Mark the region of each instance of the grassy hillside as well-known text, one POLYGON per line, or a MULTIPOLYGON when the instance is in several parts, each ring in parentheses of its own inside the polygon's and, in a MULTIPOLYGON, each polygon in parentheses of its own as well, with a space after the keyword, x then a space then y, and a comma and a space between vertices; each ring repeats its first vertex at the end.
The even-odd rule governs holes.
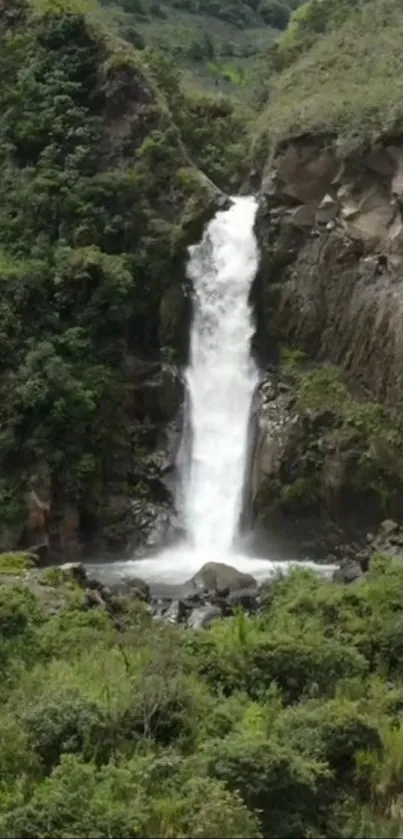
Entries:
POLYGON ((403 86, 401 45, 403 36, 403 7, 400 0, 312 0, 296 13, 288 29, 274 49, 268 51, 260 69, 261 92, 267 103, 258 125, 258 143, 263 147, 273 146, 284 138, 311 132, 338 134, 340 150, 346 150, 390 131, 400 131, 403 126, 403 86))
POLYGON ((184 71, 186 82, 231 93, 246 84, 249 70, 256 55, 270 44, 287 25, 292 9, 299 5, 300 0, 206 0, 160 0, 103 0, 104 7, 120 34, 139 48, 146 46, 159 49, 175 60, 176 65, 184 71))

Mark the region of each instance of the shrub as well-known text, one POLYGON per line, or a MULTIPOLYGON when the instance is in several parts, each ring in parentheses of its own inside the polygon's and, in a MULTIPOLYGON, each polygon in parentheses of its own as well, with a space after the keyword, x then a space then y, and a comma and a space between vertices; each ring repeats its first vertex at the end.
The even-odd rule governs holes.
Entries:
POLYGON ((32 557, 27 554, 15 552, 16 553, 6 553, 0 554, 0 575, 7 575, 22 574, 35 564, 32 557))
POLYGON ((77 691, 71 690, 52 691, 51 696, 42 696, 39 700, 26 703, 20 715, 20 720, 29 737, 33 749, 40 759, 46 773, 50 773, 59 762, 63 754, 69 753, 81 755, 84 760, 93 760, 97 763, 105 762, 110 755, 111 747, 111 724, 103 710, 95 703, 88 700, 77 691))
POLYGON ((255 808, 261 812, 264 835, 268 837, 288 837, 304 835, 317 823, 323 794, 323 787, 327 782, 329 775, 326 763, 311 759, 304 759, 286 745, 281 743, 276 739, 265 739, 241 735, 236 736, 232 734, 221 740, 208 741, 202 746, 209 773, 223 781, 232 789, 238 790, 248 807, 255 808))
POLYGON ((148 795, 142 783, 143 760, 123 763, 119 766, 109 765, 97 770, 94 764, 86 764, 73 756, 65 756, 51 777, 38 785, 31 799, 10 811, 7 815, 0 815, 0 836, 13 838, 23 836, 29 839, 40 836, 44 839, 62 839, 66 837, 95 836, 99 839, 108 839, 112 836, 133 839, 174 836, 219 837, 235 836, 244 839, 260 836, 257 820, 245 807, 237 796, 228 792, 222 784, 208 779, 195 777, 175 784, 154 783, 152 797, 148 795))
POLYGON ((326 761, 333 772, 337 774, 342 782, 350 778, 356 767, 355 758, 360 751, 372 751, 380 756, 382 749, 381 735, 376 725, 359 711, 354 703, 336 700, 325 703, 302 705, 287 709, 276 718, 273 729, 276 736, 298 753, 307 756, 311 756, 318 760, 326 761))

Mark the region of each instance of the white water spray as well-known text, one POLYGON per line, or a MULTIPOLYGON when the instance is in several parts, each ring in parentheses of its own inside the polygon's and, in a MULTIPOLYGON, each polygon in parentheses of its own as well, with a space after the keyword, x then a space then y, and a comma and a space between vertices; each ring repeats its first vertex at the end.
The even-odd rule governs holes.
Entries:
POLYGON ((248 424, 251 401, 257 382, 257 373, 251 358, 250 343, 254 330, 248 299, 250 288, 258 267, 258 250, 253 228, 257 205, 253 198, 237 198, 230 210, 219 212, 210 224, 200 244, 191 247, 188 274, 194 286, 194 316, 191 334, 190 363, 186 375, 190 412, 190 425, 192 432, 191 453, 182 476, 182 496, 184 504, 184 521, 189 540, 194 550, 226 555, 230 553, 238 528, 244 482, 248 424))
MULTIPOLYGON (((258 248, 253 229, 257 206, 254 197, 235 198, 229 210, 219 212, 208 226, 200 243, 190 248, 188 275, 193 284, 194 308, 190 346, 190 361, 186 375, 189 411, 186 424, 190 429, 190 447, 181 465, 181 477, 177 499, 187 536, 187 541, 152 558, 124 563, 114 563, 115 573, 137 574, 150 583, 179 584, 184 582, 209 561, 225 562, 242 571, 247 571, 260 581, 284 567, 285 563, 241 555, 234 551, 242 505, 248 442, 248 427, 251 402, 257 382, 257 372, 251 357, 250 344, 254 328, 249 302, 249 292, 258 267, 258 248)), ((314 562, 303 562, 307 566, 318 567, 314 562)), ((301 564, 296 561, 285 564, 301 564)))

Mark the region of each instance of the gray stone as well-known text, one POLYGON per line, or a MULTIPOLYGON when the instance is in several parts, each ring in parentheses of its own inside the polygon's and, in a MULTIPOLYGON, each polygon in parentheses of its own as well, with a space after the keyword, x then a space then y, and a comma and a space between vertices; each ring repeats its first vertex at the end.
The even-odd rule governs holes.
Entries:
POLYGON ((390 536, 398 531, 398 524, 394 521, 390 519, 387 519, 381 522, 380 529, 380 533, 384 536, 390 536))
POLYGON ((395 163, 393 159, 384 148, 373 148, 363 156, 363 162, 366 167, 372 171, 386 178, 390 178, 393 176, 395 169, 395 163))
POLYGON ((231 592, 227 598, 227 604, 231 609, 235 609, 239 606, 242 606, 247 612, 255 612, 257 609, 257 590, 252 589, 242 589, 231 592))
POLYGON ((171 623, 175 624, 183 622, 185 619, 188 611, 185 604, 180 600, 173 600, 167 610, 164 614, 164 619, 171 623))
POLYGON ((83 564, 80 562, 67 562, 60 566, 60 569, 65 576, 73 579, 78 582, 82 585, 86 584, 87 580, 87 574, 83 564))
POLYGON ((303 205, 290 212, 290 220, 293 226, 304 229, 310 228, 314 225, 315 221, 315 211, 313 205, 303 205))
POLYGON ((150 600, 150 590, 148 584, 140 578, 134 577, 132 578, 123 578, 121 581, 122 586, 126 591, 136 595, 141 599, 147 602, 151 601, 150 600))
POLYGON ((208 562, 185 584, 184 589, 187 596, 200 591, 212 592, 227 589, 231 591, 256 587, 256 581, 250 574, 244 573, 227 564, 215 562, 208 562))
POLYGON ((361 566, 357 561, 353 560, 347 560, 346 562, 342 562, 340 566, 333 574, 333 581, 339 583, 351 583, 363 576, 363 572, 361 566))
POLYGON ((317 223, 322 224, 327 224, 333 221, 337 214, 338 210, 338 203, 331 195, 327 194, 322 200, 316 212, 316 219, 317 223))
POLYGON ((220 618, 222 614, 220 608, 211 604, 194 609, 190 615, 188 622, 188 627, 194 629, 208 628, 214 620, 220 618))

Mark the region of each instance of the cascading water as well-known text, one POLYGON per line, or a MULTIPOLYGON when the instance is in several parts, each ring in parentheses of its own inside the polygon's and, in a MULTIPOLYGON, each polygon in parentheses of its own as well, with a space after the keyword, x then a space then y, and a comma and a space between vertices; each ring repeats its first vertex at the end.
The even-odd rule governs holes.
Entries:
MULTIPOLYGON (((149 583, 178 584, 184 582, 209 561, 221 561, 250 573, 260 580, 266 578, 285 564, 243 555, 236 552, 236 540, 242 508, 251 402, 257 383, 257 371, 251 357, 250 344, 254 329, 252 314, 248 302, 250 289, 257 270, 259 254, 254 229, 257 204, 253 197, 234 198, 229 210, 219 212, 208 226, 200 243, 190 248, 188 275, 193 285, 193 320, 191 330, 189 366, 186 373, 187 395, 187 414, 179 467, 180 475, 177 503, 187 541, 152 558, 113 565, 116 571, 136 573, 149 583)), ((303 563, 315 567, 314 563, 303 563)))
POLYGON ((188 274, 194 288, 194 315, 191 334, 190 361, 186 376, 192 434, 191 449, 181 477, 184 521, 189 541, 195 551, 225 555, 230 554, 237 532, 241 510, 250 405, 257 382, 257 373, 250 354, 250 342, 254 329, 248 299, 250 287, 258 266, 258 250, 253 228, 257 203, 250 197, 235 199, 231 210, 219 212, 210 224, 200 244, 191 247, 188 274))

